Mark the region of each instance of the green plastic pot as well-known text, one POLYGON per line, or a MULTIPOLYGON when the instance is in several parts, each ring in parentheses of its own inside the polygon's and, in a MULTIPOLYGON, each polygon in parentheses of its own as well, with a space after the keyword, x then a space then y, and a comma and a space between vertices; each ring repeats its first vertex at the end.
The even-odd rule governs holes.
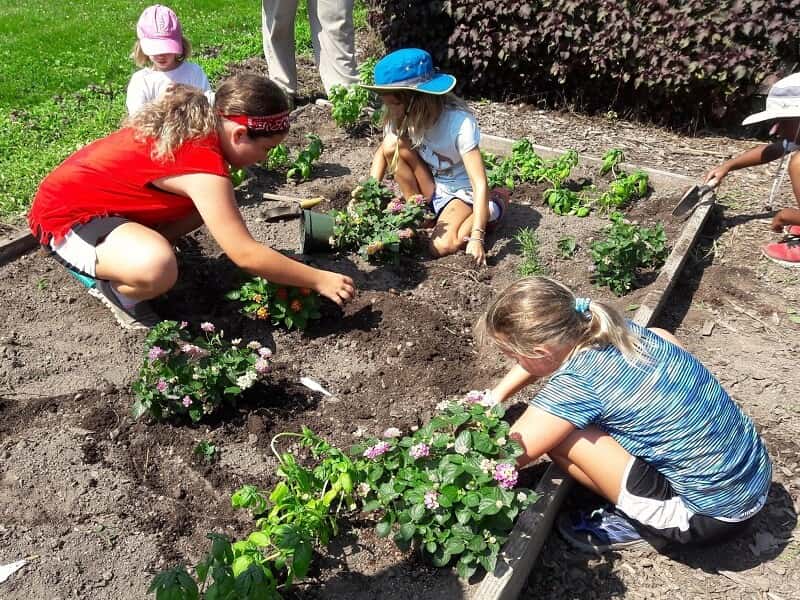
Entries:
POLYGON ((334 218, 328 214, 307 210, 303 210, 301 221, 301 239, 303 240, 301 248, 301 253, 326 252, 331 252, 333 248, 330 243, 334 228, 334 218))

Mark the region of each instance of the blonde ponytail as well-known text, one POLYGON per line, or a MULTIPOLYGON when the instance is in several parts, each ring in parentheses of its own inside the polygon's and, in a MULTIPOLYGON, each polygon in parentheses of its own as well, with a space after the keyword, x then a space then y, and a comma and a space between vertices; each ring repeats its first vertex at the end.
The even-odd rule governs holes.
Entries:
POLYGON ((613 306, 601 301, 590 301, 584 312, 576 311, 576 298, 570 289, 555 280, 544 277, 531 277, 519 280, 508 287, 496 298, 475 326, 476 334, 479 339, 489 339, 503 350, 522 356, 533 357, 537 355, 536 348, 544 345, 569 346, 573 348, 569 356, 584 349, 615 346, 629 362, 635 363, 646 358, 638 338, 630 331, 624 318, 613 306))

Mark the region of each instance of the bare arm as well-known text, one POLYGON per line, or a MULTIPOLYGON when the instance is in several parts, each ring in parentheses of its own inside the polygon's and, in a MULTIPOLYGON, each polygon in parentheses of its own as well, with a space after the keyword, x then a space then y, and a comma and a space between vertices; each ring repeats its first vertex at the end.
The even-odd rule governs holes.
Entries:
POLYGON ((509 437, 516 440, 522 445, 525 453, 516 459, 519 466, 523 466, 555 448, 576 429, 573 424, 559 417, 554 416, 535 406, 529 406, 522 415, 511 427, 509 437))
POLYGON ((479 264, 485 264, 485 254, 483 240, 489 216, 489 209, 488 186, 484 164, 478 146, 462 156, 464 165, 471 184, 473 195, 473 214, 472 229, 467 247, 465 252, 474 257, 479 264), (479 242, 476 238, 481 238, 479 242))
POLYGON ((279 284, 311 288, 339 304, 352 299, 355 290, 352 280, 346 276, 313 268, 291 259, 256 241, 249 232, 238 209, 230 180, 225 177, 209 174, 190 174, 160 179, 156 184, 159 188, 191 198, 211 234, 223 250, 236 265, 249 272, 279 284))
POLYGON ((383 150, 383 143, 378 148, 374 155, 370 170, 370 176, 380 182, 384 177, 387 165, 386 159, 383 150))
POLYGON ((750 149, 732 158, 708 172, 705 181, 709 181, 714 178, 721 181, 729 172, 757 165, 765 164, 783 156, 783 144, 781 140, 770 144, 763 144, 750 149))
POLYGON ((498 402, 503 402, 528 385, 538 378, 532 375, 519 365, 515 365, 495 386, 491 391, 492 399, 498 402))

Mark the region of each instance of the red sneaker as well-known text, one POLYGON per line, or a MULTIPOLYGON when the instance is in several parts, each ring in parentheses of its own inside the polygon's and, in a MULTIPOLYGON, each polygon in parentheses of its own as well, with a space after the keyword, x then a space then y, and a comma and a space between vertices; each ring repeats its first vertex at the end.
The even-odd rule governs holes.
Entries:
POLYGON ((793 236, 800 236, 800 225, 793 225, 788 227, 786 231, 787 234, 793 236))
POLYGON ((785 241, 767 244, 761 248, 762 253, 765 257, 782 266, 787 267, 800 267, 800 239, 795 238, 791 238, 785 241))

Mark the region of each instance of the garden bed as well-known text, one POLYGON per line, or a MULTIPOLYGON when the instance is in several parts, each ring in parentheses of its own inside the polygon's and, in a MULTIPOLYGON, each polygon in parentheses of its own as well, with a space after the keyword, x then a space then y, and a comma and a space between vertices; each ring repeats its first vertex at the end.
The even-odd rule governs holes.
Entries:
MULTIPOLYGON (((272 486, 276 464, 268 448, 271 435, 307 426, 342 448, 393 425, 406 431, 429 420, 438 401, 491 385, 510 366, 496 353, 480 353, 472 341, 471 326, 490 298, 517 277, 518 249, 511 238, 521 226, 537 231, 543 268, 584 295, 612 300, 632 317, 658 273, 644 277, 643 287, 621 298, 591 285, 589 245, 609 223, 597 212, 585 218, 557 216, 541 205, 542 186, 525 185, 516 189, 508 217, 490 239, 488 269, 476 269, 463 254, 442 259, 403 258, 397 266, 373 266, 352 254, 305 257, 314 265, 348 273, 356 280, 360 295, 343 309, 324 304, 322 319, 303 333, 269 329, 261 322, 243 318, 225 296, 242 278, 203 230, 180 243, 181 279, 175 289, 155 304, 162 317, 193 322, 212 321, 230 337, 257 340, 276 349, 270 385, 210 423, 196 426, 132 422, 129 385, 141 361, 143 336, 127 334, 52 259, 33 253, 1 268, 0 303, 7 308, 0 348, 0 387, 8 391, 0 402, 0 449, 3 459, 0 487, 0 540, 14 552, 2 558, 39 554, 37 565, 3 586, 8 597, 141 597, 154 572, 176 562, 195 563, 207 548, 206 532, 214 531, 238 537, 252 530, 250 516, 230 510, 229 494, 243 483, 272 486), (199 440, 208 440, 220 448, 219 461, 206 465, 192 453, 199 440), (335 395, 329 399, 296 384, 300 376, 312 376, 335 395), (574 236, 579 248, 573 259, 560 258, 558 240, 574 236)), ((429 568, 414 555, 397 551, 390 540, 375 537, 370 518, 345 523, 341 536, 313 563, 311 578, 297 589, 303 598, 455 598, 470 595, 478 582, 460 582, 452 571, 429 568)), ((347 135, 335 128, 324 108, 311 105, 300 110, 288 144, 297 151, 307 131, 319 134, 327 146, 311 182, 287 186, 279 175, 255 168, 239 192, 246 221, 258 238, 290 253, 299 249, 298 222, 265 223, 261 212, 273 204, 261 199, 264 192, 327 197, 315 210, 344 207, 351 190, 366 172, 378 137, 347 135)), ((646 226, 662 222, 670 239, 675 240, 683 224, 669 215, 685 184, 654 179, 652 193, 632 206, 627 215, 646 226)), ((578 167, 572 178, 597 177, 595 168, 578 167)))

